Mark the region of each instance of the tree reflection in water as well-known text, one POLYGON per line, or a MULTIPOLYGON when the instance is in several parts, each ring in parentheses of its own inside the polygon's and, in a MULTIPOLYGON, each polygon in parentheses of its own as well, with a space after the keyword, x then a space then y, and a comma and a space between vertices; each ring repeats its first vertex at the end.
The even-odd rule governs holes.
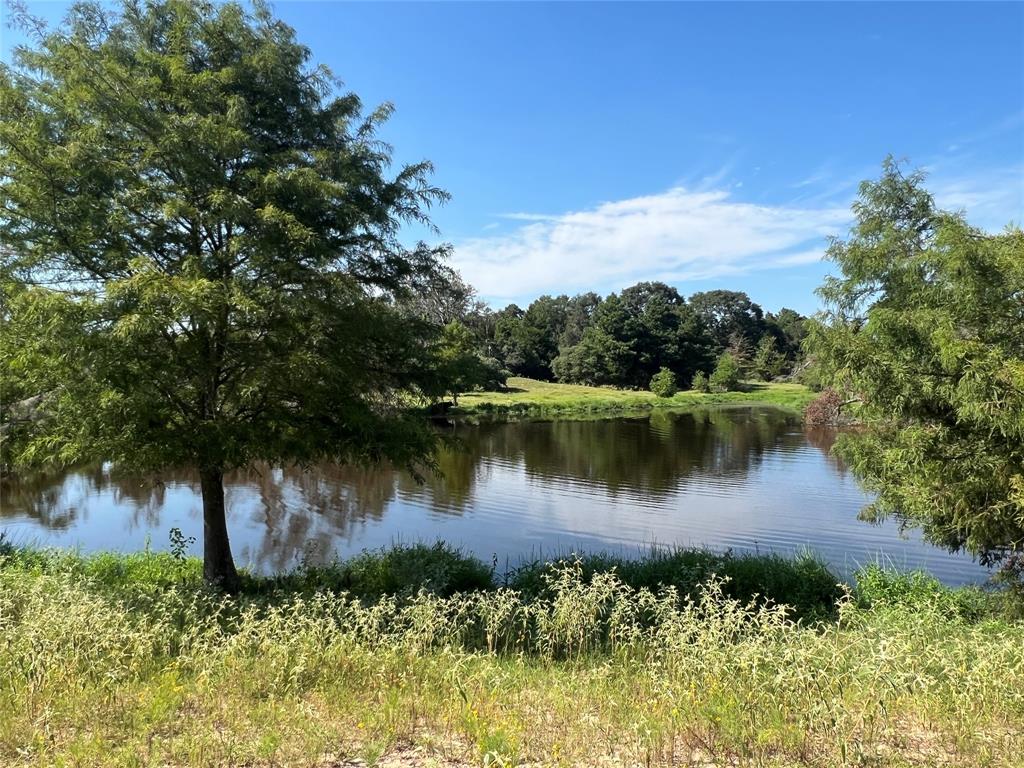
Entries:
MULTIPOLYGON (((289 569, 305 559, 319 563, 341 554, 400 540, 446 537, 488 558, 492 552, 515 559, 556 539, 582 541, 584 546, 643 545, 651 540, 739 547, 750 541, 783 546, 820 545, 822 550, 842 554, 899 539, 890 531, 872 531, 855 519, 866 498, 830 450, 836 435, 832 429, 807 429, 789 413, 766 408, 724 408, 677 412, 659 410, 629 418, 464 425, 453 429, 462 449, 447 449, 437 455, 438 475, 427 475, 422 484, 390 467, 368 468, 322 464, 307 468, 257 465, 229 473, 225 480, 230 529, 240 561, 267 572, 289 569)), ((147 544, 163 550, 171 526, 200 538, 202 527, 197 473, 185 470, 165 472, 158 477, 125 477, 107 467, 94 466, 34 477, 8 478, 0 487, 0 530, 13 530, 25 541, 97 549, 134 549, 147 544)))
MULTIPOLYGON (((766 450, 805 439, 793 428, 797 422, 786 412, 765 409, 710 409, 678 413, 660 410, 644 416, 583 421, 496 423, 460 427, 454 431, 460 447, 442 450, 437 458, 439 472, 418 483, 408 474, 389 467, 369 468, 319 464, 309 468, 257 465, 233 471, 225 477, 229 510, 244 508, 264 525, 268 534, 252 553, 260 560, 280 560, 273 553, 286 551, 285 561, 302 552, 321 553, 329 551, 334 538, 350 539, 355 528, 367 521, 381 521, 398 494, 415 499, 438 515, 464 514, 472 509, 477 484, 497 467, 520 466, 533 481, 577 482, 616 497, 623 491, 657 498, 675 492, 690 476, 743 475, 762 460, 766 450)), ((166 471, 157 476, 127 476, 99 465, 66 471, 7 479, 0 489, 0 519, 26 516, 45 529, 72 528, 90 504, 105 497, 132 512, 125 526, 158 529, 167 488, 186 486, 199 495, 198 473, 187 469, 166 471)), ((805 438, 827 453, 828 433, 816 430, 805 438)))

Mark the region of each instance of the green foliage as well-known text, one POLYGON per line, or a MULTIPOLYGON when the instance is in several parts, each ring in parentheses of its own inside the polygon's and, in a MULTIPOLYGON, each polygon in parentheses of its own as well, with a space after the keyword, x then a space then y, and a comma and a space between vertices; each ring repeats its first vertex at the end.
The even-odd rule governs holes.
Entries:
POLYGON ((777 314, 767 313, 765 317, 768 331, 775 339, 784 358, 790 363, 795 362, 801 353, 803 341, 806 337, 808 328, 808 320, 793 309, 783 308, 777 314))
POLYGON ((691 390, 695 392, 704 393, 709 393, 711 389, 709 378, 707 374, 703 371, 698 371, 691 380, 691 390))
MULTIPOLYGON (((325 69, 309 66, 309 51, 260 3, 250 12, 237 3, 125 3, 116 14, 91 4, 74 5, 63 28, 43 35, 35 49, 19 49, 0 73, 0 262, 5 318, 0 338, 0 371, 4 391, 41 399, 31 420, 4 399, 5 458, 28 465, 101 459, 143 469, 189 464, 202 469, 207 517, 223 530, 221 473, 255 460, 367 462, 385 458, 414 469, 430 461, 437 436, 406 407, 450 389, 436 358, 436 326, 405 311, 405 299, 437 281, 444 248, 402 246, 397 234, 404 222, 430 225, 425 211, 447 196, 429 183, 427 162, 401 167, 391 176, 392 155, 374 134, 391 109, 385 106, 364 118, 356 95, 332 96, 337 83, 325 69)), ((225 535, 206 542, 226 582, 234 579, 225 535)))
POLYGON ((572 297, 568 301, 566 307, 565 324, 558 342, 559 349, 572 347, 580 342, 586 330, 592 323, 597 310, 602 302, 602 298, 594 292, 590 292, 572 297))
POLYGON ((716 580, 720 580, 723 594, 742 602, 759 601, 788 606, 794 616, 803 619, 823 618, 834 615, 837 603, 843 593, 838 584, 838 579, 823 562, 810 555, 786 558, 775 555, 736 554, 729 552, 723 554, 701 549, 653 549, 640 558, 626 558, 605 553, 527 564, 511 571, 505 584, 530 596, 541 597, 548 595, 552 575, 577 561, 583 581, 588 582, 602 574, 611 573, 632 589, 646 589, 656 592, 671 586, 683 598, 697 599, 702 589, 716 580))
POLYGON ((775 351, 760 362, 763 375, 774 377, 791 370, 800 355, 806 319, 789 308, 767 315, 743 293, 720 291, 694 294, 689 304, 673 287, 657 282, 642 282, 603 299, 593 292, 574 296, 541 296, 524 310, 513 304, 493 313, 482 310, 467 313, 462 320, 474 329, 488 353, 517 376, 599 386, 646 388, 652 376, 664 367, 672 371, 680 383, 688 382, 700 370, 710 370, 717 355, 728 348, 745 369, 752 365, 755 345, 767 336, 774 340, 775 351))
MULTIPOLYGON (((242 575, 241 594, 254 597, 293 593, 311 594, 321 591, 347 594, 369 605, 390 596, 406 600, 423 591, 441 597, 506 588, 518 589, 531 600, 545 596, 550 576, 577 561, 586 582, 599 574, 615 572, 622 583, 633 589, 674 587, 682 598, 698 596, 702 587, 719 578, 725 594, 745 603, 757 599, 789 607, 796 617, 821 618, 832 615, 842 592, 827 565, 810 555, 787 558, 776 555, 717 553, 707 549, 655 548, 637 558, 601 553, 526 563, 497 578, 494 567, 445 543, 398 545, 362 553, 322 567, 304 564, 292 571, 272 576, 242 575)), ((201 588, 202 566, 198 560, 177 555, 172 535, 170 552, 102 553, 84 556, 69 552, 12 547, 0 551, 0 567, 41 574, 68 574, 116 593, 161 590, 177 586, 201 588)))
POLYGON ((445 325, 440 339, 438 355, 441 378, 447 384, 448 392, 457 404, 459 394, 476 390, 489 390, 500 389, 505 383, 507 377, 495 360, 484 358, 480 355, 477 339, 465 325, 457 320, 445 325))
POLYGON ((564 382, 644 388, 661 368, 667 368, 681 381, 689 380, 696 371, 709 364, 712 344, 700 320, 674 288, 661 283, 638 283, 619 294, 611 294, 594 309, 592 324, 584 330, 577 344, 563 349, 552 365, 556 377, 564 382))
POLYGON ((366 551, 356 556, 332 565, 315 567, 307 565, 291 573, 269 578, 250 577, 246 588, 250 593, 271 592, 279 590, 311 592, 324 589, 347 593, 367 603, 375 602, 387 596, 412 597, 423 591, 437 596, 448 597, 458 593, 494 589, 494 569, 474 557, 466 555, 442 542, 434 544, 397 545, 376 551, 366 551))
POLYGON ((616 339, 598 327, 591 327, 585 331, 579 343, 572 347, 562 351, 552 364, 553 373, 559 381, 583 384, 594 386, 623 383, 628 369, 631 352, 628 344, 616 339))
POLYGON ((741 377, 741 367, 735 356, 727 351, 720 356, 708 382, 712 391, 717 392, 733 391, 739 388, 741 377))
POLYGON ((775 337, 766 334, 761 339, 754 353, 751 365, 753 375, 764 381, 769 381, 781 375, 785 364, 785 358, 778 350, 775 337))
POLYGON ((651 379, 649 387, 651 392, 660 397, 669 398, 674 396, 677 392, 678 388, 675 376, 673 372, 667 368, 663 367, 651 379))
POLYGON ((866 608, 923 611, 936 611, 949 618, 975 622, 1000 615, 1005 607, 999 595, 985 592, 975 587, 952 589, 946 587, 928 573, 920 571, 902 572, 885 568, 877 563, 858 570, 855 577, 856 585, 855 595, 860 605, 866 608))
POLYGON ((568 296, 551 297, 541 296, 529 305, 525 312, 515 305, 510 305, 497 314, 494 330, 495 352, 513 374, 548 380, 552 377, 552 362, 557 355, 559 339, 566 326, 570 304, 568 296))
POLYGON ((1024 547, 1024 303, 1024 233, 1015 228, 994 236, 969 226, 962 216, 937 210, 919 172, 907 176, 889 159, 878 182, 863 182, 855 208, 856 222, 848 240, 834 240, 827 253, 841 273, 826 280, 819 292, 830 308, 823 321, 812 328, 811 348, 829 382, 847 396, 861 399, 860 415, 869 427, 843 436, 836 448, 878 498, 865 514, 875 519, 891 513, 921 525, 929 539, 952 548, 965 547, 990 563, 1024 547))
POLYGON ((757 343, 766 330, 763 309, 749 299, 746 293, 719 289, 705 292, 696 293, 690 297, 690 304, 709 331, 716 347, 716 351, 720 352, 736 344, 738 340, 750 347, 757 343))

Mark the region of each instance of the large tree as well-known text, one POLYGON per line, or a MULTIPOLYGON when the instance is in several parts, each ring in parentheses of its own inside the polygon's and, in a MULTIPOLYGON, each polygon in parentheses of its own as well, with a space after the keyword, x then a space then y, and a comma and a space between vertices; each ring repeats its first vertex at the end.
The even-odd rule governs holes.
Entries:
MULTIPOLYGON (((15 63, 0 70, 0 229, 5 322, 0 347, 4 391, 36 395, 35 420, 6 450, 12 462, 36 463, 107 459, 121 466, 149 470, 184 464, 198 468, 203 499, 205 577, 229 590, 239 583, 228 541, 222 478, 225 470, 252 462, 373 461, 386 458, 411 468, 430 461, 433 439, 427 425, 407 413, 410 401, 444 390, 434 358, 436 327, 404 310, 403 299, 434 280, 444 248, 402 246, 398 230, 407 220, 427 224, 426 210, 445 195, 429 183, 426 162, 390 170, 390 150, 374 137, 387 108, 364 118, 356 95, 337 95, 337 83, 326 69, 309 66, 310 53, 266 7, 175 0, 128 2, 113 14, 92 3, 75 5, 58 31, 38 30, 35 46, 15 52, 15 63)), ((6 419, 24 418, 24 410, 5 402, 6 419)))
POLYGON ((938 211, 918 172, 906 176, 890 159, 878 181, 863 183, 854 210, 856 221, 849 238, 833 240, 827 255, 841 273, 827 280, 820 290, 829 312, 812 328, 811 349, 836 386, 858 399, 867 428, 843 436, 837 447, 878 495, 868 514, 873 517, 893 513, 920 524, 932 540, 953 548, 965 548, 991 563, 1024 548, 1024 233, 1014 227, 995 235, 970 226, 961 214, 938 211))
POLYGON ((584 331, 578 343, 570 347, 564 347, 552 366, 559 380, 593 384, 607 384, 643 388, 661 368, 668 368, 681 382, 688 383, 697 370, 705 370, 711 366, 713 344, 702 322, 673 287, 657 282, 643 282, 611 295, 595 308, 591 324, 584 331))
POLYGON ((694 293, 689 300, 689 305, 701 319, 716 343, 719 352, 741 341, 753 349, 767 329, 762 308, 751 300, 747 293, 720 289, 710 291, 694 293))

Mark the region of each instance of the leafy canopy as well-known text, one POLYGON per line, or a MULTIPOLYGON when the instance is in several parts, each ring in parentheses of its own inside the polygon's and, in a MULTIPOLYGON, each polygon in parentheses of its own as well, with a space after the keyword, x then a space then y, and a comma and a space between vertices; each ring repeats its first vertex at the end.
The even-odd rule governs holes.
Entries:
POLYGON ((876 518, 892 512, 921 525, 930 539, 953 548, 964 547, 990 563, 1024 547, 1024 233, 1015 227, 993 236, 969 225, 962 215, 937 210, 919 172, 906 175, 889 159, 879 180, 863 183, 854 210, 856 222, 848 239, 833 241, 827 255, 841 270, 818 291, 830 309, 811 331, 812 350, 836 387, 859 398, 868 429, 843 436, 837 447, 879 497, 866 514, 876 518))
POLYGON ((167 0, 125 4, 113 15, 88 2, 74 6, 61 30, 39 32, 36 48, 16 51, 13 65, 0 67, 0 239, 4 301, 0 362, 4 391, 43 399, 30 430, 5 398, 9 458, 19 462, 69 462, 100 457, 143 469, 184 463, 221 469, 260 459, 276 462, 335 458, 352 461, 388 458, 412 466, 429 455, 433 440, 425 424, 406 415, 409 403, 445 390, 434 355, 437 327, 400 310, 400 301, 436 281, 444 247, 402 246, 398 230, 407 221, 429 224, 426 211, 446 195, 429 183, 427 162, 391 170, 390 150, 374 136, 389 106, 363 117, 359 100, 352 94, 335 96, 338 84, 326 69, 309 67, 310 52, 259 2, 250 13, 239 5, 167 0))

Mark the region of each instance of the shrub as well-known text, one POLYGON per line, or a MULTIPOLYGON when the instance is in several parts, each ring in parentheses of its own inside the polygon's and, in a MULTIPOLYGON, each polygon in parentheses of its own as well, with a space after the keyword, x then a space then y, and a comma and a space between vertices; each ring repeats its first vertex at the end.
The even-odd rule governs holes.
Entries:
POLYGON ((651 378, 650 385, 650 391, 659 397, 668 398, 673 396, 677 393, 678 389, 676 378, 673 372, 667 368, 663 367, 651 378))
POLYGON ((527 564, 509 573, 506 579, 509 586, 532 598, 547 597, 548 577, 571 563, 578 563, 584 581, 589 581, 597 575, 613 572, 630 589, 647 589, 655 593, 667 587, 675 588, 680 598, 697 598, 708 583, 719 579, 724 596, 746 603, 751 601, 788 606, 794 618, 817 619, 833 615, 842 593, 838 580, 825 563, 809 555, 787 558, 777 555, 719 553, 704 549, 655 549, 642 558, 635 559, 600 553, 546 562, 539 561, 527 564))
POLYGON ((698 371, 693 377, 691 384, 691 389, 697 392, 706 393, 710 392, 710 384, 707 374, 703 371, 698 371))
POLYGON ((999 595, 985 592, 975 587, 949 588, 924 571, 901 572, 885 568, 875 562, 857 571, 855 594, 859 605, 866 609, 878 609, 911 610, 915 612, 934 611, 947 618, 974 622, 1006 612, 1006 601, 999 595))
POLYGON ((807 424, 816 426, 840 424, 841 419, 841 410, 843 403, 842 395, 830 388, 825 390, 806 406, 804 412, 804 419, 807 424))
POLYGON ((761 339, 755 351, 752 363, 752 370, 756 377, 764 381, 769 381, 781 375, 786 361, 785 356, 779 352, 775 339, 771 336, 766 334, 761 339))
POLYGON ((741 372, 741 367, 736 357, 729 352, 725 352, 719 357, 716 367, 709 380, 710 387, 713 391, 720 392, 733 391, 739 388, 741 372))
POLYGON ((252 591, 266 591, 270 588, 304 591, 328 590, 347 593, 363 601, 376 601, 387 595, 411 596, 423 590, 434 595, 445 597, 460 593, 494 588, 493 569, 478 559, 442 542, 432 544, 397 545, 385 549, 363 552, 342 562, 324 566, 305 566, 291 573, 269 579, 253 578, 247 586, 252 591))

